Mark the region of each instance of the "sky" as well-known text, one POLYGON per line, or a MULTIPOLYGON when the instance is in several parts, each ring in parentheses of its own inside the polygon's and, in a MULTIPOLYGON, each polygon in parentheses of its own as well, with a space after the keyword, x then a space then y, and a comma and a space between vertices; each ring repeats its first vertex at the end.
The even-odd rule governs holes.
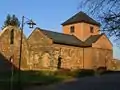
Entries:
MULTIPOLYGON (((78 9, 80 0, 1 0, 0 3, 0 26, 1 28, 4 23, 4 19, 5 20, 7 15, 9 14, 13 15, 14 14, 19 18, 20 22, 23 15, 24 16, 27 18, 32 19, 37 25, 35 26, 41 28, 58 32, 62 32, 62 30, 61 23, 62 23, 66 20, 72 16, 76 13, 80 11, 80 9, 78 9)), ((114 58, 116 58, 120 59, 120 48, 119 48, 113 44, 114 45, 113 50, 114 54, 114 58)), ((26 24, 24 27, 24 34, 25 32, 26 36, 30 36, 28 35, 32 32, 31 28, 30 30, 26 24)), ((85 12, 87 12, 84 9, 82 10, 85 12)), ((27 19, 26 20, 27 22, 27 19)))

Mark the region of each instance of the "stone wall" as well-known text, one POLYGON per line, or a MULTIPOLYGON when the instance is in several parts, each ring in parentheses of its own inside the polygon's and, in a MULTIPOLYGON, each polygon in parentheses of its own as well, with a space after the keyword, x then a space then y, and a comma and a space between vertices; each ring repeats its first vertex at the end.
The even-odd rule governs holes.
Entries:
POLYGON ((113 69, 117 71, 120 71, 120 60, 118 59, 113 59, 113 64, 112 62, 113 66, 113 69))
MULTIPOLYGON (((16 27, 9 26, 5 28, 1 31, 0 36, 0 51, 3 56, 10 62, 10 61, 18 68, 19 61, 20 49, 20 38, 21 36, 20 29, 16 27), (13 36, 13 44, 10 43, 11 35, 11 31, 12 29, 14 33, 13 36), (11 61, 10 57, 11 59, 11 56, 13 60, 11 61)), ((26 38, 23 34, 23 42, 22 53, 21 68, 22 69, 27 69, 28 67, 27 65, 29 58, 28 44, 26 40, 26 38)))
MULTIPOLYGON (((35 29, 28 38, 27 40, 23 34, 23 43, 22 54, 21 69, 26 70, 32 70, 51 69, 53 70, 58 68, 73 69, 95 69, 95 68, 107 66, 108 70, 109 69, 113 68, 112 60, 113 54, 112 49, 104 49, 95 47, 95 44, 94 47, 90 47, 84 48, 72 46, 57 44, 55 44, 51 41, 53 40, 49 38, 45 35, 39 30, 35 29)), ((10 58, 13 57, 13 59, 12 63, 17 67, 18 67, 20 51, 20 29, 16 27, 9 26, 7 27, 1 31, 0 36, 0 51, 3 56, 10 62, 10 58), (11 30, 14 30, 14 43, 12 44, 10 44, 11 30)))
POLYGON ((31 70, 47 69, 49 69, 49 53, 53 51, 50 50, 52 49, 48 47, 52 44, 52 41, 44 35, 37 29, 35 30, 34 30, 28 38, 27 40, 29 44, 30 59, 30 63, 29 66, 31 70))
POLYGON ((57 44, 53 44, 52 47, 53 47, 57 50, 55 51, 56 53, 56 61, 58 61, 58 56, 62 57, 61 58, 61 68, 74 69, 79 69, 83 68, 83 53, 82 48, 78 47, 63 45, 57 44))
POLYGON ((100 67, 108 67, 106 68, 110 70, 113 69, 113 65, 112 62, 113 64, 112 58, 113 60, 113 54, 112 50, 106 49, 93 48, 92 54, 93 58, 92 59, 93 67, 97 68, 100 67))
POLYGON ((82 63, 83 65, 82 54, 83 56, 82 51, 82 49, 78 47, 63 45, 57 44, 53 44, 51 39, 50 39, 46 36, 41 33, 40 30, 34 30, 33 32, 28 39, 28 41, 30 49, 30 57, 31 65, 31 69, 51 69, 49 68, 56 69, 58 67, 58 63, 61 63, 60 67, 63 68, 70 69, 74 69, 81 68, 83 67, 82 63), (58 62, 59 58, 61 58, 60 61, 59 60, 58 62))
POLYGON ((112 53, 112 49, 104 49, 100 48, 100 49, 94 46, 94 48, 92 47, 83 48, 79 47, 65 45, 57 44, 52 43, 52 40, 50 39, 39 30, 34 30, 33 32, 28 39, 28 41, 30 49, 30 65, 31 69, 37 70, 40 69, 49 69, 54 68, 55 70, 58 66, 58 63, 60 63, 60 67, 62 68, 71 69, 94 69, 100 67, 104 67, 111 68, 112 53), (60 61, 59 59, 60 57, 60 61))
POLYGON ((31 69, 37 70, 42 69, 57 69, 58 65, 59 56, 61 59, 61 63, 60 67, 62 68, 69 69, 79 69, 83 68, 83 62, 82 58, 83 60, 82 56, 83 54, 81 53, 83 53, 81 48, 69 46, 61 45, 56 44, 58 45, 53 44, 53 45, 46 47, 48 46, 42 46, 31 51, 30 57, 31 65, 31 69))

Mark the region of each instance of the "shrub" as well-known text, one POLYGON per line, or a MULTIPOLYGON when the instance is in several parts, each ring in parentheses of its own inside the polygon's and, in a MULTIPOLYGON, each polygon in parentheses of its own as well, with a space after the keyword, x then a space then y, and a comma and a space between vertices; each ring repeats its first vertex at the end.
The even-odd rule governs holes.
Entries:
POLYGON ((53 73, 56 75, 60 75, 71 76, 71 70, 69 69, 59 69, 55 72, 53 73))
POLYGON ((71 71, 70 69, 60 69, 54 73, 56 74, 54 75, 61 75, 75 77, 81 77, 90 76, 94 76, 94 70, 86 69, 80 69, 71 71))
POLYGON ((79 70, 78 73, 77 77, 81 77, 90 76, 94 76, 94 70, 86 69, 81 69, 83 70, 79 70))
POLYGON ((107 71, 106 67, 100 67, 96 69, 95 72, 96 75, 101 75, 107 71))

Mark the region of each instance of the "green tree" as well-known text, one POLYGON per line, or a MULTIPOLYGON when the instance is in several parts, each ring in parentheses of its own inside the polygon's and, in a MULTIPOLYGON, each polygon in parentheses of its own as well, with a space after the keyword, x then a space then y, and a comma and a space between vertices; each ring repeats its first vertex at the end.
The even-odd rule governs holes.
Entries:
POLYGON ((8 14, 5 21, 4 20, 4 24, 2 28, 6 28, 5 27, 10 25, 13 26, 20 27, 20 22, 16 16, 14 15, 10 16, 12 15, 8 14))

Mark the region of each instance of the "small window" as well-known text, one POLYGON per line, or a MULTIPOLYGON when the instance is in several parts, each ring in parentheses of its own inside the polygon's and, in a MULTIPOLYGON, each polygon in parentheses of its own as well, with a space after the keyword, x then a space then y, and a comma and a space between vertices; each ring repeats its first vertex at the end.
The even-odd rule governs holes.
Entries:
POLYGON ((61 67, 61 61, 62 57, 60 56, 58 56, 58 60, 57 69, 60 69, 61 67))
POLYGON ((70 29, 70 33, 74 33, 74 28, 75 30, 74 26, 71 26, 70 29))
POLYGON ((94 29, 91 25, 90 27, 90 32, 93 33, 94 31, 94 29))
POLYGON ((10 33, 10 44, 14 44, 14 29, 12 29, 10 33))

